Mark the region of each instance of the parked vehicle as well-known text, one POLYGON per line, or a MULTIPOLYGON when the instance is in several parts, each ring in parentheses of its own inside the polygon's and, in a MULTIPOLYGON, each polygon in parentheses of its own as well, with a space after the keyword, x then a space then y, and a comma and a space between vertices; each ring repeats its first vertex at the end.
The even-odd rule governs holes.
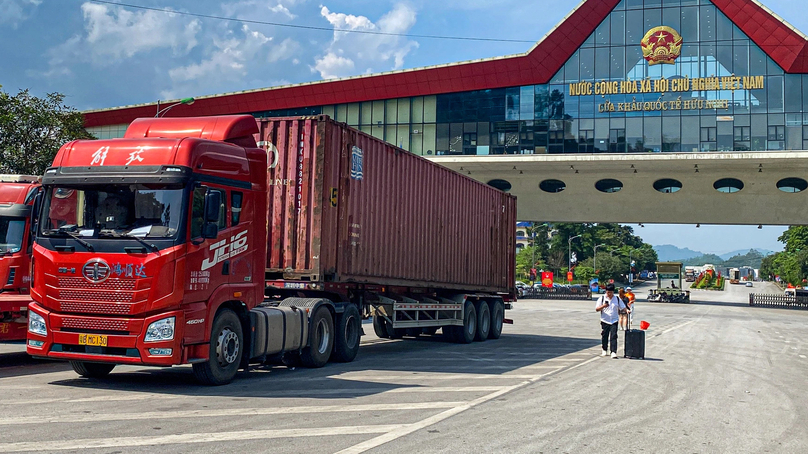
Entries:
POLYGON ((104 377, 118 364, 167 366, 192 363, 195 376, 205 384, 222 385, 251 363, 282 363, 321 367, 331 359, 350 362, 358 353, 362 314, 372 314, 376 334, 391 338, 438 330, 460 344, 500 337, 505 311, 514 299, 516 198, 322 116, 257 120, 249 115, 199 118, 137 119, 120 139, 70 142, 62 147, 42 180, 45 189, 35 247, 27 352, 34 356, 69 360, 78 375, 104 377), (66 201, 71 202, 70 218, 60 217, 55 207, 66 201), (423 188, 440 186, 442 195, 432 197, 423 188))
POLYGON ((753 283, 751 282, 746 282, 745 286, 748 287, 753 287, 753 283))
POLYGON ((29 292, 31 251, 33 236, 30 228, 32 206, 39 187, 39 177, 22 175, 0 175, 0 284, 0 342, 13 341, 22 341, 26 340, 27 315, 28 305, 31 300, 29 292))
POLYGON ((688 282, 695 282, 696 278, 696 272, 694 267, 687 266, 689 267, 685 267, 685 281, 688 282))
POLYGON ((730 284, 740 284, 740 270, 737 268, 731 268, 728 270, 729 280, 730 284))

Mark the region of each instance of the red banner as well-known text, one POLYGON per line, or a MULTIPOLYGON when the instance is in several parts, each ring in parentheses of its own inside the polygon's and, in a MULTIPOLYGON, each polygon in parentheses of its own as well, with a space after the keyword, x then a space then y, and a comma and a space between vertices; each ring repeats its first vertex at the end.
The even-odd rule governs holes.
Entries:
POLYGON ((553 273, 551 272, 543 272, 542 271, 541 276, 542 287, 549 288, 553 287, 553 273))

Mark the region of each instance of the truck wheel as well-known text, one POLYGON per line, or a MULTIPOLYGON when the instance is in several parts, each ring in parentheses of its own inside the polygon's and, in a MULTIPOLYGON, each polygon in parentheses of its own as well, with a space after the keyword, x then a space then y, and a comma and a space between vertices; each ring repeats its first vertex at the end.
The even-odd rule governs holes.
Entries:
POLYGON ((334 338, 334 330, 333 319, 330 312, 325 306, 320 306, 313 315, 311 320, 309 332, 309 346, 304 349, 301 353, 301 361, 304 366, 311 368, 316 368, 323 367, 328 361, 333 350, 334 338))
POLYGON ((223 385, 232 381, 238 371, 244 343, 241 323, 238 317, 232 310, 224 309, 217 314, 214 320, 211 332, 209 360, 206 362, 193 364, 193 372, 198 381, 206 385, 223 385))
POLYGON ((497 300, 492 304, 491 309, 491 324, 490 331, 488 335, 488 339, 498 339, 501 335, 502 330, 503 326, 504 314, 504 306, 501 301, 497 300))
POLYGON ((70 364, 75 372, 81 376, 89 378, 102 378, 107 376, 114 368, 116 364, 98 363, 94 363, 79 361, 70 361, 70 364))
POLYGON ((388 326, 386 322, 382 316, 378 315, 373 315, 372 319, 374 331, 377 337, 385 339, 390 338, 390 334, 388 330, 388 326))
POLYGON ((335 360, 341 362, 352 362, 358 353, 360 342, 360 338, 361 320, 359 311, 354 304, 346 306, 345 311, 337 316, 337 320, 334 355, 335 360))
POLYGON ((490 333, 491 323, 490 310, 487 301, 481 301, 475 304, 475 308, 477 313, 477 331, 475 337, 475 341, 483 341, 489 338, 490 333))
POLYGON ((457 335, 455 338, 455 342, 466 344, 473 342, 475 338, 477 330, 477 313, 473 303, 471 301, 467 301, 464 306, 464 323, 462 327, 455 327, 458 331, 457 335))

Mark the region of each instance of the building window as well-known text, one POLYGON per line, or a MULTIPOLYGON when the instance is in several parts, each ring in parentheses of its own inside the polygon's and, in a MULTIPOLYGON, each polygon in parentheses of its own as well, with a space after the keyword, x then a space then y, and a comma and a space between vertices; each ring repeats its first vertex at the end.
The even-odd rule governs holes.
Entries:
POLYGON ((785 149, 785 126, 768 126, 767 143, 767 150, 781 150, 785 149))
POLYGON ((734 129, 734 151, 749 151, 751 148, 751 128, 748 126, 735 126, 734 129))
POLYGON ((702 151, 717 151, 717 127, 703 127, 700 129, 701 133, 700 142, 701 142, 700 149, 702 151))
POLYGON ((594 130, 579 130, 578 152, 583 153, 594 153, 594 130))

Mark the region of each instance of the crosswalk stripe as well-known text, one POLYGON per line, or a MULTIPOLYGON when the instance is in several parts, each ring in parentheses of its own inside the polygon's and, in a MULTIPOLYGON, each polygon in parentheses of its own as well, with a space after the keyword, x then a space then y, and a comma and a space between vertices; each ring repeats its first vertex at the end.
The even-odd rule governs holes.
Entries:
POLYGON ((391 425, 344 426, 328 428, 310 428, 276 429, 245 431, 233 431, 218 433, 195 433, 147 437, 127 437, 24 442, 0 443, 0 452, 56 451, 69 450, 83 450, 103 448, 129 448, 141 446, 160 446, 168 444, 207 443, 234 441, 289 438, 375 434, 386 433, 405 425, 391 425))
POLYGON ((451 408, 463 404, 463 402, 417 402, 415 403, 395 403, 375 404, 307 406, 291 407, 249 408, 214 409, 131 413, 105 413, 22 416, 4 419, 0 419, 0 426, 4 426, 47 423, 76 423, 106 421, 146 420, 159 419, 229 417, 244 417, 285 414, 325 413, 376 411, 396 411, 442 409, 451 408))

